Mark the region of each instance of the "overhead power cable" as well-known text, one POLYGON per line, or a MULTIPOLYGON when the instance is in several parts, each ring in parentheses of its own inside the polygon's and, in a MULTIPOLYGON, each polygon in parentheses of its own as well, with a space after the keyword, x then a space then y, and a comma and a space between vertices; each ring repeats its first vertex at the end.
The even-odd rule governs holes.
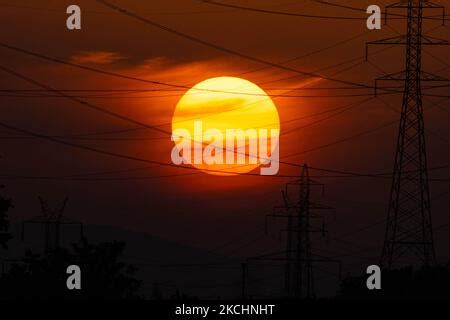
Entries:
POLYGON ((203 45, 241 58, 287 71, 301 74, 307 76, 349 85, 360 87, 373 88, 373 86, 355 82, 332 78, 300 70, 275 63, 259 58, 253 57, 247 54, 230 49, 210 42, 177 30, 173 28, 166 26, 141 16, 122 7, 113 4, 108 1, 102 0, 95 0, 98 2, 110 8, 134 19, 156 28, 160 29, 178 36, 203 45))

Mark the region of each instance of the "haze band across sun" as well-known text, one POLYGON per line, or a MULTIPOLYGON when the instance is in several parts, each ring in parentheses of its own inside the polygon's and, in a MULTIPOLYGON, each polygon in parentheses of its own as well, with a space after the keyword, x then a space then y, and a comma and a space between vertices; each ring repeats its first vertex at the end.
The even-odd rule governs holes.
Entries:
POLYGON ((175 143, 171 156, 173 163, 178 165, 189 164, 209 174, 222 175, 235 175, 249 172, 261 166, 260 175, 276 175, 279 169, 279 138, 280 126, 278 112, 271 98, 258 86, 246 80, 232 77, 219 77, 206 80, 189 89, 178 103, 172 121, 172 139, 175 143))

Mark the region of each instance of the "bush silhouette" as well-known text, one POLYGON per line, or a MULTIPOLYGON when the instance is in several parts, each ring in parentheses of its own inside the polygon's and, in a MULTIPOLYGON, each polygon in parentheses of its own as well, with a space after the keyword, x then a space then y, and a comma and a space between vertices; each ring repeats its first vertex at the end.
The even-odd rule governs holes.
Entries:
POLYGON ((137 269, 133 266, 119 261, 125 247, 123 242, 111 242, 96 244, 91 244, 84 238, 79 244, 75 244, 69 249, 55 249, 44 255, 39 255, 28 252, 20 263, 13 264, 10 270, 0 278, 0 299, 88 299, 92 298, 99 299, 133 299, 138 298, 137 293, 141 285, 140 281, 133 277, 137 269), (81 290, 68 290, 65 282, 69 276, 66 272, 68 265, 78 265, 81 270, 81 290))
POLYGON ((6 250, 8 247, 7 248, 7 243, 12 237, 9 232, 10 222, 8 216, 8 211, 12 206, 11 200, 4 198, 1 194, 0 197, 0 247, 6 250))

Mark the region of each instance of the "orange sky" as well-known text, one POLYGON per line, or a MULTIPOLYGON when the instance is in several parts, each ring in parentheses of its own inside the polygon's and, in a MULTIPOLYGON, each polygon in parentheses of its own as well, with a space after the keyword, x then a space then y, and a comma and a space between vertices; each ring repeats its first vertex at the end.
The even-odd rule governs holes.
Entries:
MULTIPOLYGON (((82 9, 82 31, 71 32, 65 29, 65 8, 74 1, 57 0, 27 1, 22 0, 8 6, 5 1, 0 1, 0 38, 3 42, 76 63, 141 78, 186 86, 191 86, 210 77, 225 76, 239 76, 253 82, 270 94, 279 94, 315 79, 272 68, 261 69, 265 66, 206 47, 118 14, 92 1, 82 0, 76 2, 82 9)), ((136 228, 200 245, 214 232, 210 231, 194 235, 183 228, 185 224, 193 225, 200 222, 211 227, 226 220, 231 224, 253 225, 262 220, 263 213, 282 200, 278 191, 286 179, 253 177, 214 178, 202 173, 181 177, 123 181, 17 181, 5 182, 13 194, 23 202, 15 209, 24 217, 37 210, 36 194, 42 194, 56 200, 65 194, 74 199, 70 213, 87 222, 113 224, 136 228), (181 222, 176 226, 171 225, 174 219, 181 222), (251 217, 249 208, 257 213, 251 217)), ((114 2, 163 24, 227 48, 270 61, 279 62, 303 55, 365 32, 365 21, 326 21, 246 12, 213 6, 193 0, 142 1, 116 0, 114 2)), ((366 172, 385 172, 391 170, 397 126, 392 126, 332 147, 328 144, 398 119, 399 115, 376 99, 326 119, 331 114, 322 112, 363 100, 368 97, 336 98, 305 98, 275 98, 281 122, 280 160, 297 163, 307 162, 312 166, 366 172), (292 152, 300 155, 287 158, 292 152)), ((81 92, 83 99, 131 118, 168 130, 177 101, 185 90, 170 88, 96 74, 41 60, 0 48, 0 63, 58 89, 112 90, 168 89, 163 91, 112 93, 108 96, 84 97, 97 93, 81 92)), ((51 97, 38 98, 2 96, 0 100, 3 121, 50 135, 70 135, 136 128, 136 125, 85 108, 66 99, 51 97)), ((4 173, 38 176, 67 176, 82 173, 135 169, 147 165, 91 153, 32 139, 4 139, 1 153, 4 173)), ((355 195, 368 203, 385 201, 390 184, 364 180, 346 181, 327 179, 331 191, 329 201, 342 207, 339 228, 345 229, 350 221, 363 225, 384 216, 384 210, 374 206, 355 211, 347 205, 355 195)), ((139 129, 123 133, 76 141, 85 145, 169 163, 172 144, 168 136, 151 130, 139 129)), ((379 31, 374 31, 335 48, 292 62, 288 66, 310 72, 365 55, 366 41, 397 35, 388 26, 379 31)), ((345 15, 347 11, 333 7, 325 8, 310 1, 264 1, 245 1, 248 6, 292 12, 306 12, 312 14, 345 15)), ((326 70, 320 74, 371 85, 374 78, 380 75, 380 70, 361 60, 361 64, 345 71, 351 64, 326 70)), ((388 73, 403 68, 401 48, 394 48, 377 55, 370 60, 388 73)), ((181 169, 159 167, 100 177, 146 177, 190 173, 181 169)), ((430 166, 450 162, 450 155, 440 152, 446 143, 432 138, 428 141, 430 166)), ((446 115, 436 108, 426 114, 426 122, 436 131, 449 135, 446 115)), ((0 74, 1 89, 38 89, 31 85, 5 74, 0 74)), ((306 96, 356 93, 355 91, 317 90, 296 90, 289 94, 306 96)), ((443 68, 440 63, 427 56, 425 66, 431 71, 443 68)), ((384 98, 394 109, 399 110, 400 100, 398 96, 384 98)), ((280 174, 298 174, 298 168, 281 165, 280 174)), ((448 57, 449 49, 432 49, 426 49, 443 58, 448 57)), ((440 28, 432 32, 435 37, 448 37, 448 29, 440 28)), ((315 87, 334 87, 343 85, 319 80, 315 87)), ((344 1, 350 5, 362 7, 366 1, 344 1)), ((395 21, 391 26, 402 33, 402 25, 395 21)), ((431 29, 439 23, 431 22, 425 29, 431 29)), ((439 184, 432 189, 439 192, 443 187, 439 184)), ((374 1, 381 5, 389 1, 374 1)))

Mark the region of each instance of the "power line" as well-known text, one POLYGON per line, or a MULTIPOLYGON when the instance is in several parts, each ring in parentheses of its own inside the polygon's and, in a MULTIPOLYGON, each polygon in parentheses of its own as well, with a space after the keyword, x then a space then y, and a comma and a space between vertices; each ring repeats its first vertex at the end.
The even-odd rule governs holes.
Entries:
MULTIPOLYGON (((139 130, 143 128, 139 127, 137 128, 120 130, 114 131, 112 131, 104 132, 109 134, 112 133, 120 133, 137 130, 139 129, 139 130)), ((173 124, 171 123, 166 123, 164 124, 154 125, 154 127, 158 127, 160 126, 173 124)), ((63 97, 71 97, 67 95, 66 95, 63 97)), ((274 95, 275 98, 277 98, 277 95, 274 95)), ((290 90, 286 92, 289 92, 294 90, 290 90)), ((47 89, 43 89, 47 91, 49 90, 47 89)), ((375 52, 374 54, 378 53, 379 52, 375 52)), ((63 90, 59 90, 57 91, 61 91, 63 90)), ((336 74, 339 73, 338 71, 336 74)), ((298 89, 297 87, 296 89, 298 89)), ((63 93, 65 93, 64 91, 63 93)), ((241 107, 240 105, 239 107, 241 107)))
MULTIPOLYGON (((55 93, 78 103, 84 106, 120 119, 126 121, 151 129, 167 134, 171 135, 172 134, 162 129, 160 129, 156 126, 150 126, 142 122, 122 115, 111 111, 88 102, 68 95, 53 88, 47 85, 45 85, 31 78, 19 73, 15 71, 2 66, 0 66, 0 70, 2 70, 21 79, 31 83, 47 90, 55 93)), ((51 136, 46 135, 47 138, 51 136)))
MULTIPOLYGON (((171 163, 166 163, 154 160, 151 160, 134 156, 128 155, 100 149, 92 147, 63 140, 29 130, 17 127, 7 124, 3 122, 0 122, 0 126, 10 130, 16 131, 24 134, 34 136, 41 139, 48 140, 60 144, 92 152, 115 157, 123 159, 160 165, 161 166, 187 169, 192 170, 198 170, 193 167, 175 165, 171 163)), ((277 177, 277 175, 271 176, 262 176, 258 174, 244 173, 240 175, 247 175, 265 177, 277 177)), ((226 171, 208 170, 210 169, 202 169, 203 171, 221 173, 226 173, 226 171)), ((294 164, 289 164, 297 167, 300 165, 294 164)), ((283 176, 278 175, 279 178, 283 176)), ((284 176, 287 177, 293 177, 291 176, 284 176)))
MULTIPOLYGON (((77 68, 106 75, 137 81, 176 88, 182 90, 191 89, 191 86, 168 83, 164 82, 145 79, 102 70, 87 66, 66 61, 22 48, 17 47, 4 43, 0 43, 2 47, 36 57, 42 59, 77 68)), ((300 56, 281 62, 280 64, 284 64, 327 50, 352 40, 363 35, 368 32, 364 32, 363 34, 359 34, 355 36, 336 43, 330 46, 310 52, 304 55, 300 56)), ((218 90, 202 89, 195 89, 199 91, 214 92, 224 92, 228 93, 241 94, 240 92, 234 92, 218 90)), ((237 76, 259 71, 274 66, 268 66, 270 67, 261 68, 239 74, 237 76)), ((174 91, 171 89, 145 89, 148 91, 174 91)), ((331 66, 315 71, 313 73, 330 68, 331 66)), ((373 53, 374 54, 390 48, 386 48, 373 53)), ((245 93, 243 94, 254 95, 250 93, 245 93)), ((360 87, 361 90, 367 87, 360 87)), ((135 91, 133 90, 122 90, 125 91, 135 91)), ((60 91, 66 91, 65 89, 60 91)), ((89 91, 95 91, 94 89, 89 91)), ((341 65, 339 64, 335 66, 341 65)))
POLYGON ((348 136, 323 145, 293 153, 287 155, 285 158, 296 156, 308 153, 326 148, 332 146, 352 140, 372 133, 388 127, 393 125, 394 124, 398 122, 396 121, 389 121, 379 126, 348 136))
MULTIPOLYGON (((158 12, 145 10, 147 11, 142 11, 147 14, 154 15, 165 15, 169 16, 171 15, 175 16, 179 15, 183 16, 188 15, 213 14, 217 14, 230 13, 233 11, 229 10, 214 10, 192 11, 178 12, 160 11, 158 12)), ((43 11, 61 14, 61 9, 38 7, 10 4, 0 4, 0 7, 10 8, 25 9, 32 10, 43 11)), ((111 15, 112 14, 116 15, 120 13, 113 13, 115 12, 104 11, 88 10, 87 13, 90 14, 111 15)))
MULTIPOLYGON (((164 88, 156 89, 95 89, 60 89, 60 91, 67 92, 122 92, 120 93, 163 91, 178 91, 185 92, 185 90, 190 88, 190 86, 186 86, 161 82, 152 81, 151 83, 177 87, 174 89, 168 89, 164 88)), ((368 33, 368 30, 366 32, 359 34, 326 47, 309 52, 303 55, 299 56, 280 62, 280 64, 284 64, 310 56, 330 49, 351 41, 368 33)), ((20 50, 23 54, 33 55, 37 57, 55 62, 67 64, 73 67, 84 67, 86 66, 76 65, 72 63, 43 55, 20 48, 10 46, 8 49, 15 50, 20 50)), ((368 89, 364 87, 311 87, 307 88, 296 88, 296 90, 329 90, 368 89)), ((337 67, 344 64, 362 59, 366 56, 361 56, 356 58, 348 60, 338 64, 330 65, 326 67, 315 70, 313 73, 324 71, 328 69, 337 67)), ((42 92, 42 90, 4 89, 0 91, 1 92, 11 93, 20 92, 25 92, 27 93, 42 92)), ((241 76, 247 74, 256 72, 270 68, 271 67, 264 67, 240 73, 234 76, 241 76)), ((390 48, 389 47, 370 53, 373 55, 386 50, 390 48)), ((101 70, 91 68, 87 71, 102 72, 101 70)), ((269 81, 264 83, 270 83, 280 81, 286 79, 279 79, 281 80, 269 81)), ((133 80, 150 81, 142 78, 133 79, 133 80)), ((266 90, 277 90, 279 89, 266 88, 266 90)), ((214 90, 218 92, 228 92, 226 91, 214 90)), ((208 89, 197 89, 200 90, 204 90, 208 91, 208 89)), ((240 94, 239 92, 229 92, 233 93, 240 94)))
MULTIPOLYGON (((143 10, 142 12, 147 14, 154 15, 160 15, 175 16, 182 15, 180 16, 192 15, 213 14, 217 14, 232 13, 237 11, 235 10, 206 10, 186 11, 182 11, 178 12, 174 11, 163 11, 143 10)), ((37 7, 22 5, 4 4, 0 4, 0 7, 11 8, 25 9, 43 11, 61 14, 61 10, 60 9, 44 7, 37 7)), ((111 14, 115 15, 120 14, 115 12, 105 11, 90 10, 86 11, 88 14, 111 15, 111 14)), ((274 6, 270 7, 285 7, 294 4, 299 4, 296 2, 292 2, 285 4, 281 4, 274 6)))
MULTIPOLYGON (((291 98, 336 98, 359 97, 364 97, 373 96, 373 93, 360 93, 358 94, 340 94, 318 95, 298 95, 276 94, 246 94, 249 95, 254 95, 264 97, 291 98)), ((78 98, 101 99, 106 99, 104 100, 113 99, 146 99, 159 98, 174 97, 178 97, 182 94, 176 94, 172 95, 164 95, 142 96, 103 96, 69 95, 66 97, 78 98)), ((29 98, 33 99, 40 98, 64 98, 60 95, 0 95, 0 97, 21 98, 29 98)), ((394 94, 401 93, 401 91, 395 91, 397 92, 385 93, 383 94, 394 94)))
MULTIPOLYGON (((16 131, 39 138, 61 144, 89 151, 124 159, 137 161, 160 165, 161 166, 166 166, 178 168, 190 169, 197 170, 193 167, 181 166, 174 165, 170 163, 166 163, 117 153, 99 149, 58 139, 53 137, 13 126, 0 122, 0 126, 11 130, 16 131)), ((329 169, 314 167, 310 167, 311 170, 314 170, 331 173, 336 173, 348 176, 361 177, 384 178, 390 178, 388 173, 381 173, 371 174, 329 169)), ((15 178, 32 179, 37 177, 17 176, 3 175, 2 178, 15 178)), ((262 176, 267 177, 292 178, 297 176, 287 175, 276 175, 274 176, 262 176)), ((178 175, 165 175, 167 176, 149 177, 141 177, 137 179, 144 179, 166 177, 173 177, 178 175)), ((280 162, 281 163, 297 167, 302 166, 297 164, 286 162, 280 162)), ((440 166, 435 168, 429 168, 432 170, 447 168, 449 166, 440 166)), ((53 177, 38 177, 38 179, 60 179, 53 177)), ((241 175, 261 176, 259 174, 245 173, 241 175)), ((218 172, 214 170, 208 170, 206 169, 202 171, 215 172, 218 172)), ((192 175, 190 174, 184 174, 181 176, 188 175, 192 175)), ((361 136, 360 132, 357 136, 361 136)), ((288 156, 294 156, 292 154, 288 156)))
MULTIPOLYGON (((88 103, 84 101, 80 101, 78 98, 68 95, 61 91, 39 83, 35 80, 24 76, 15 71, 8 69, 4 67, 4 71, 16 76, 20 77, 22 79, 32 83, 46 90, 57 94, 63 97, 71 99, 75 101, 86 105, 99 111, 101 109, 105 110, 104 108, 100 108, 97 106, 88 103)), ((61 61, 57 59, 46 57, 53 61, 66 64, 66 62, 61 61)), ((159 126, 145 126, 149 128, 155 128, 159 126)), ((78 66, 84 68, 92 69, 93 68, 82 66, 78 66)), ((282 95, 272 95, 272 97, 279 97, 282 95)), ((109 116, 114 114, 112 113, 108 111, 109 116)), ((119 115, 123 121, 123 116, 119 115)), ((69 65, 73 65, 72 63, 68 63, 69 65)), ((185 86, 181 87, 189 88, 185 86)), ((28 53, 33 54, 30 52, 26 52, 28 53)), ((148 80, 140 79, 146 81, 148 80)), ((204 89, 208 91, 208 89, 204 89)), ((239 93, 234 92, 237 94, 239 93)), ((217 90, 212 90, 215 91, 217 90)))
MULTIPOLYGON (((332 49, 352 41, 369 33, 369 31, 365 31, 349 38, 339 41, 331 45, 318 49, 309 52, 292 58, 281 62, 278 63, 280 64, 285 64, 303 59, 310 56, 332 49)), ((265 70, 270 68, 272 67, 263 67, 254 70, 245 72, 238 74, 238 76, 244 75, 255 72, 265 70)))
MULTIPOLYGON (((58 61, 56 62, 62 63, 62 61, 58 61)), ((87 67, 89 70, 93 68, 87 67)), ((84 66, 79 66, 84 68, 86 67, 84 66)), ((281 96, 279 95, 273 95, 276 96, 281 96)), ((141 79, 142 80, 146 81, 147 80, 141 79)), ((49 59, 53 59, 55 58, 51 58, 49 59)), ((74 65, 72 64, 68 63, 71 65, 74 65)), ((28 54, 31 52, 26 53, 28 54)), ((48 56, 47 58, 49 58, 48 56)), ((126 131, 128 131, 127 129, 126 131)))
MULTIPOLYGON (((376 226, 380 225, 386 221, 386 219, 382 219, 353 230, 331 238, 339 242, 355 246, 355 244, 351 242, 341 239, 370 229, 376 226)), ((192 264, 176 263, 158 264, 153 262, 153 265, 157 266, 178 267, 213 266, 223 266, 233 264, 237 262, 209 263, 211 262, 205 263, 192 264)), ((366 257, 355 256, 355 253, 344 253, 334 256, 337 257, 344 257, 346 256, 359 258, 364 259, 371 259, 366 257)), ((243 245, 233 250, 233 251, 237 251, 255 242, 262 237, 258 237, 243 245)), ((438 231, 450 226, 450 222, 446 222, 434 228, 434 231, 438 231)), ((236 242, 236 239, 240 239, 248 237, 248 233, 246 233, 244 237, 237 238, 227 242, 220 246, 227 246, 232 243, 236 242)), ((436 200, 450 193, 450 190, 445 192, 441 193, 436 196, 432 197, 433 200, 436 200)), ((367 251, 368 247, 361 248, 360 246, 361 251, 367 251)), ((314 250, 325 250, 321 248, 319 248, 314 248, 314 250)), ((332 251, 327 251, 330 253, 332 251)))
MULTIPOLYGON (((136 124, 146 128, 155 130, 159 132, 171 135, 171 133, 155 126, 150 126, 142 122, 129 117, 124 116, 120 114, 114 112, 77 98, 72 97, 49 86, 41 83, 33 79, 8 68, 0 66, 0 70, 2 70, 21 79, 31 83, 47 90, 55 93, 71 100, 84 106, 95 110, 109 115, 120 119, 126 121, 136 124)), ((48 134, 44 137, 51 138, 48 134)), ((237 152, 234 149, 233 152, 237 152)))
MULTIPOLYGON (((0 70, 4 70, 6 72, 22 79, 26 81, 34 84, 40 87, 64 96, 82 105, 107 114, 121 119, 127 121, 140 125, 144 127, 153 129, 156 127, 146 125, 146 124, 141 122, 121 115, 97 106, 82 100, 76 98, 72 98, 61 92, 30 78, 2 66, 0 66, 0 70)), ((52 137, 48 135, 36 134, 31 131, 31 135, 41 138, 47 139, 68 145, 77 146, 82 148, 87 147, 82 145, 72 143, 52 137)), ((11 127, 16 131, 22 132, 27 132, 27 130, 11 127)), ((171 134, 166 131, 158 128, 154 129, 162 133, 171 134)), ((120 154, 108 152, 107 153, 111 155, 115 154, 115 155, 120 157, 120 154)), ((126 158, 133 159, 134 157, 123 156, 126 158)), ((96 149, 88 147, 92 151, 96 149)), ((100 151, 101 154, 106 152, 100 151)), ((144 159, 139 159, 142 160, 147 161, 144 159)), ((165 163, 164 165, 170 165, 165 163)))
MULTIPOLYGON (((171 163, 166 163, 154 160, 151 160, 134 156, 99 149, 84 145, 66 141, 43 134, 6 124, 7 123, 0 122, 0 126, 10 130, 16 131, 24 134, 34 136, 41 139, 48 140, 60 144, 83 150, 123 159, 159 165, 168 167, 183 168, 191 170, 197 170, 193 167, 175 165, 171 163)), ((221 171, 205 169, 203 171, 222 173, 227 171, 221 171)), ((245 175, 254 175, 249 173, 245 173, 245 175)), ((259 176, 257 173, 255 176, 259 176)))
MULTIPOLYGON (((327 20, 343 20, 358 21, 367 20, 367 17, 356 17, 342 16, 320 15, 306 14, 272 10, 263 9, 230 4, 216 1, 212 0, 199 0, 204 3, 217 6, 230 8, 237 9, 245 11, 261 13, 266 14, 286 16, 307 18, 327 20)), ((321 4, 337 7, 348 9, 355 11, 367 13, 365 9, 336 4, 323 1, 319 1, 311 0, 314 2, 321 4)), ((424 19, 437 20, 442 21, 442 15, 438 16, 432 16, 424 17, 424 19)), ((391 19, 400 19, 402 20, 406 19, 406 15, 392 14, 388 14, 396 17, 391 19)), ((445 19, 445 15, 443 20, 447 21, 450 19, 445 19)), ((385 12, 381 14, 388 15, 385 12)))
MULTIPOLYGON (((69 139, 74 140, 91 140, 98 141, 96 140, 115 141, 115 140, 122 141, 135 141, 158 140, 167 139, 167 137, 134 138, 90 138, 91 135, 113 134, 129 132, 146 129, 146 128, 141 127, 127 129, 113 130, 93 133, 79 134, 55 135, 51 135, 52 137, 59 138, 69 139)), ((337 107, 328 109, 323 111, 308 115, 289 119, 288 120, 280 121, 280 124, 286 124, 315 117, 337 111, 345 111, 356 106, 354 102, 337 107)), ((7 136, 1 137, 0 135, 0 139, 32 139, 35 137, 25 136, 7 136)), ((309 127, 323 121, 324 119, 320 119, 318 120, 303 126, 301 128, 309 127)), ((165 123, 156 125, 154 125, 160 127, 165 125, 169 125, 172 123, 165 123)), ((282 131, 281 136, 283 136, 286 134, 282 131)))
MULTIPOLYGON (((126 132, 134 130, 135 129, 124 129, 126 130, 110 131, 104 133, 106 134, 119 133, 126 132)), ((165 124, 161 124, 160 126, 164 125, 168 125, 171 123, 167 123, 165 124)), ((378 51, 381 51, 386 50, 384 49, 380 50, 378 51)), ((159 89, 162 90, 168 90, 166 89, 159 89)), ((377 51, 378 52, 374 52, 374 54, 379 52, 377 51)), ((141 129, 140 127, 136 129, 141 129)), ((364 88, 360 88, 358 89, 362 89, 364 88)), ((314 88, 313 88, 311 89, 316 89, 314 88)), ((157 89, 156 89, 154 90, 159 90, 157 89)), ((388 49, 387 47, 386 49, 388 49)), ((298 87, 297 89, 299 89, 298 87)), ((48 91, 47 89, 46 91, 48 91)))
MULTIPOLYGON (((0 47, 1 47, 49 61, 81 69, 92 72, 115 77, 130 80, 164 86, 189 90, 193 88, 189 86, 176 84, 159 81, 145 79, 115 72, 107 71, 75 63, 52 57, 39 53, 0 42, 0 47)), ((242 57, 259 63, 268 65, 272 67, 277 68, 307 76, 354 86, 370 89, 375 88, 368 85, 342 80, 332 78, 288 67, 257 58, 253 58, 244 54, 241 54, 235 51, 218 46, 218 48, 222 48, 225 51, 229 51, 235 55, 242 55, 242 57)), ((197 91, 228 93, 233 94, 256 95, 251 93, 217 90, 202 88, 196 88, 197 91)), ((103 0, 95 0, 99 2, 103 0)), ((199 39, 199 41, 204 41, 199 39)))
MULTIPOLYGON (((133 129, 124 129, 126 130, 115 131, 111 131, 107 133, 113 133, 124 132, 132 130, 135 130, 133 129)), ((49 88, 48 85, 47 87, 46 85, 45 87, 48 92, 49 88)), ((69 98, 72 96, 63 95, 65 97, 69 98)), ((61 94, 62 93, 58 92, 59 95, 61 95, 61 94)), ((158 127, 156 126, 151 126, 154 127, 158 127)), ((163 125, 159 125, 157 126, 161 126, 163 125)), ((55 90, 53 89, 52 89, 53 91, 55 90)), ((166 123, 169 124, 171 123, 166 123)), ((33 83, 35 83, 34 81, 33 83)), ((72 98, 74 98, 73 96, 72 98)), ((77 102, 79 102, 78 100, 77 102)))
POLYGON ((270 14, 286 16, 297 17, 317 19, 330 20, 356 20, 358 21, 363 20, 367 20, 367 18, 359 17, 338 16, 318 15, 308 14, 289 12, 270 10, 242 6, 238 5, 228 4, 211 0, 200 0, 204 3, 217 6, 230 8, 237 9, 245 11, 261 13, 266 14, 270 14))
MULTIPOLYGON (((350 10, 355 11, 367 13, 367 10, 363 8, 355 7, 350 6, 336 3, 331 3, 327 1, 319 0, 309 0, 313 2, 324 5, 341 8, 350 10)), ((398 17, 405 19, 407 18, 407 16, 402 14, 397 14, 389 13, 386 11, 381 13, 383 14, 381 15, 386 15, 398 17)), ((442 20, 443 15, 434 15, 432 16, 426 16, 422 17, 425 19, 429 19, 436 18, 436 20, 442 20)), ((436 9, 442 9, 442 7, 436 7, 436 9)), ((449 15, 444 15, 445 18, 449 15)), ((428 8, 431 9, 433 8, 428 8)))
POLYGON ((303 75, 322 79, 339 83, 361 87, 372 88, 372 87, 365 84, 357 83, 328 77, 292 68, 268 61, 260 58, 253 57, 244 53, 233 50, 204 40, 199 38, 155 22, 147 18, 141 16, 122 7, 117 6, 104 0, 95 0, 98 2, 112 9, 120 12, 125 15, 149 25, 168 32, 189 40, 220 51, 252 61, 287 71, 298 73, 303 75))
MULTIPOLYGON (((81 104, 92 108, 98 111, 105 112, 110 115, 117 116, 122 119, 127 121, 131 121, 150 128, 155 128, 130 118, 122 116, 110 111, 88 103, 84 101, 68 96, 63 93, 48 86, 42 84, 32 79, 22 75, 14 71, 4 67, 1 67, 1 69, 22 79, 32 83, 50 91, 55 92, 64 96, 76 102, 81 104)), ((47 135, 42 135, 38 134, 37 137, 41 138, 52 139, 52 137, 47 135)), ((167 132, 163 130, 159 129, 158 131, 162 132, 167 134, 167 132)), ((293 165, 295 164, 286 163, 285 164, 293 165)), ((59 139, 54 139, 55 142, 59 139)), ((124 157, 129 158, 128 155, 124 157)), ((22 128, 18 130, 23 130, 22 128)), ((166 163, 165 165, 170 165, 166 163)), ((66 141, 63 142, 67 143, 66 141)), ((282 163, 284 162, 279 162, 282 163)))
POLYGON ((280 136, 283 136, 299 130, 307 128, 317 124, 335 117, 336 116, 341 114, 354 108, 363 106, 366 103, 374 99, 372 98, 374 97, 357 102, 358 103, 352 103, 345 108, 343 108, 332 114, 305 125, 295 127, 285 131, 284 130, 280 136))

